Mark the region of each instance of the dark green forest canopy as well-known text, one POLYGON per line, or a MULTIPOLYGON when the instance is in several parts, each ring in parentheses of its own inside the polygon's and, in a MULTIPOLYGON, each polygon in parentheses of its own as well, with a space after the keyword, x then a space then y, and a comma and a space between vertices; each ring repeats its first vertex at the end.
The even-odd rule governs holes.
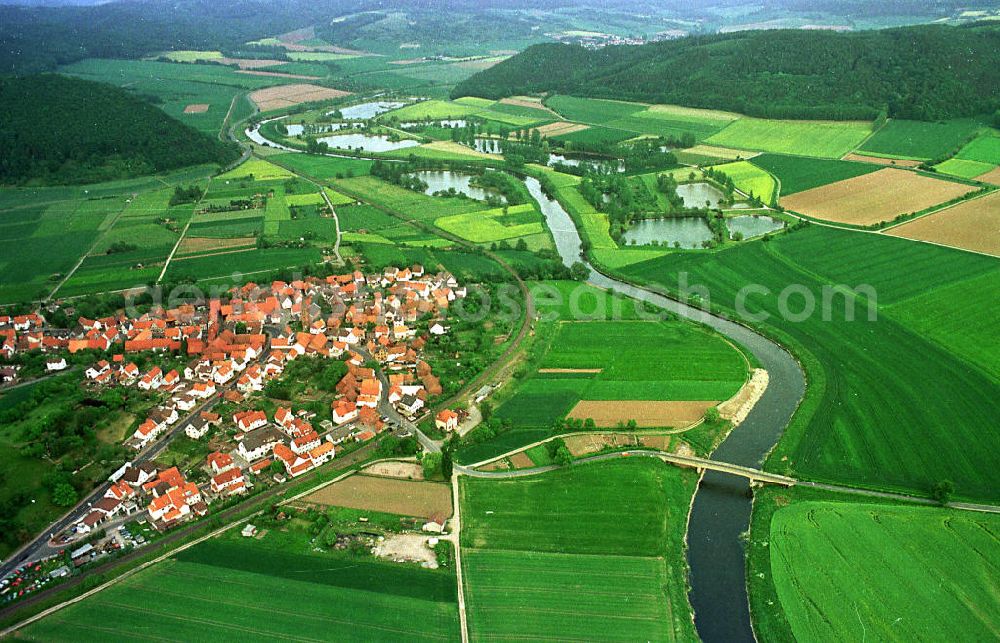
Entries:
POLYGON ((0 184, 27 182, 82 183, 136 176, 204 163, 227 163, 239 155, 233 145, 218 141, 168 116, 154 106, 114 86, 62 76, 45 74, 20 78, 0 78, 0 150, 0 184))
POLYGON ((754 116, 777 118, 873 119, 885 108, 889 116, 920 120, 936 120, 992 113, 1000 104, 1000 27, 981 25, 962 27, 935 25, 849 33, 796 30, 764 31, 693 37, 632 47, 621 46, 592 50, 573 45, 541 44, 475 75, 455 87, 453 97, 470 95, 493 99, 523 93, 554 92, 581 96, 675 104, 735 111, 754 116))

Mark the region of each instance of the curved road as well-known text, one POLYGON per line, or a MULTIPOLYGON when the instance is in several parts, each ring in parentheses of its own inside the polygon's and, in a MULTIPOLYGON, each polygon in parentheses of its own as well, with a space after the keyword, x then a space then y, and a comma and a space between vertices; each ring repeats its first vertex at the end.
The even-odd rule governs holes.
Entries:
MULTIPOLYGON (((591 271, 587 282, 597 287, 613 289, 629 297, 650 303, 688 319, 708 326, 749 350, 769 373, 769 384, 764 394, 744 421, 712 454, 712 459, 757 468, 780 437, 800 402, 805 390, 805 375, 798 362, 779 345, 747 327, 600 273, 582 258, 582 245, 576 226, 561 205, 544 194, 538 181, 530 177, 524 180, 528 190, 539 204, 555 240, 560 255, 566 266, 582 260, 591 271)), ((752 505, 749 481, 719 472, 707 471, 700 482, 692 508, 687 535, 691 588, 689 596, 693 607, 698 635, 706 642, 755 641, 750 619, 746 579, 745 551, 740 536, 748 529, 752 505)))

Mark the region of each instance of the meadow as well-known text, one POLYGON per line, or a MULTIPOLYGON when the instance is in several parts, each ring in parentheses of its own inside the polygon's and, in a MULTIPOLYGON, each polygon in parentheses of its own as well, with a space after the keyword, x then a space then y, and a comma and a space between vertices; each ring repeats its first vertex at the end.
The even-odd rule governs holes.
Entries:
POLYGON ((748 161, 737 161, 735 162, 712 166, 711 169, 722 172, 732 179, 736 188, 749 196, 759 198, 766 206, 775 203, 778 195, 778 184, 770 174, 748 161))
POLYGON ((752 118, 743 118, 729 124, 723 129, 706 140, 709 144, 742 149, 832 158, 838 158, 854 149, 871 131, 870 123, 857 121, 808 121, 768 120, 752 118))
POLYGON ((340 554, 293 553, 269 547, 257 541, 207 541, 27 628, 23 635, 40 640, 119 640, 123 635, 133 640, 159 640, 166 630, 179 639, 222 642, 237 637, 247 640, 273 640, 287 637, 312 639, 345 638, 392 641, 402 639, 435 641, 459 639, 454 577, 450 574, 340 554))
POLYGON ((525 478, 505 480, 461 478, 463 570, 471 639, 482 640, 500 635, 504 639, 597 638, 604 640, 691 640, 695 638, 686 591, 683 537, 689 503, 696 484, 696 474, 644 458, 595 463, 525 478))
POLYGON ((550 97, 546 102, 547 106, 560 114, 568 120, 592 124, 605 124, 615 120, 625 118, 644 110, 646 106, 636 103, 575 97, 562 95, 550 97))
POLYGON ((956 158, 985 163, 993 165, 1000 165, 1000 137, 995 130, 982 134, 975 138, 962 148, 956 158))
MULTIPOLYGON (((869 322, 867 297, 856 298, 856 316, 849 318, 845 297, 830 290, 827 319, 822 315, 823 287, 831 284, 870 285, 877 296, 877 310, 997 270, 994 259, 887 237, 812 227, 763 242, 752 242, 713 253, 677 253, 621 269, 627 277, 676 289, 680 272, 687 272, 688 283, 708 288, 714 305, 733 311, 736 294, 747 284, 760 284, 767 292, 750 292, 745 301, 747 311, 770 316, 761 325, 799 356, 810 382, 804 402, 767 462, 768 468, 813 479, 925 493, 939 480, 952 479, 960 496, 992 499, 1000 482, 1000 458, 982 427, 989 426, 1000 390, 997 380, 924 336, 924 332, 884 314, 869 322), (792 284, 811 293, 817 307, 814 314, 795 322, 783 320, 778 304, 779 294, 792 284)), ((985 330, 961 321, 996 313, 996 300, 977 298, 986 311, 980 311, 957 299, 937 304, 952 311, 948 323, 962 334, 951 341, 969 346, 987 341, 985 330)), ((788 299, 788 308, 796 314, 803 310, 801 295, 788 299)))
POLYGON ((934 169, 942 173, 967 179, 973 179, 994 169, 995 166, 987 163, 959 158, 951 158, 934 166, 934 169))
POLYGON ((478 212, 436 218, 433 224, 445 231, 475 243, 486 243, 545 233, 546 229, 538 212, 533 204, 525 204, 505 208, 500 208, 478 212))
POLYGON ((871 136, 861 147, 860 152, 883 156, 922 159, 934 159, 948 154, 955 150, 976 133, 981 126, 978 122, 970 119, 954 120, 941 123, 903 120, 893 119, 871 136))
POLYGON ((881 169, 878 165, 829 159, 811 158, 767 153, 754 157, 752 163, 775 176, 780 182, 780 195, 786 196, 831 183, 865 174, 881 169))
POLYGON ((997 555, 1000 516, 922 507, 806 501, 778 509, 773 515, 770 527, 770 572, 794 640, 855 640, 869 636, 881 640, 917 640, 932 632, 946 632, 954 640, 986 640, 994 638, 1000 626, 1000 603, 994 582, 1000 572, 1000 559, 997 555))

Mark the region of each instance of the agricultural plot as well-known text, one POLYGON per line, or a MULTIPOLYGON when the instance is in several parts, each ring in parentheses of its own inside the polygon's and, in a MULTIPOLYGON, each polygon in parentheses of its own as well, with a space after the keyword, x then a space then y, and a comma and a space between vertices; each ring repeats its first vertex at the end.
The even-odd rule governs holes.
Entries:
POLYGON ((978 136, 961 149, 956 158, 989 164, 995 166, 1000 164, 1000 135, 995 131, 991 131, 978 136))
POLYGON ((780 603, 795 640, 854 640, 868 636, 883 640, 916 640, 931 632, 947 631, 954 640, 986 640, 994 638, 1000 627, 1000 601, 994 582, 1000 572, 1000 560, 997 556, 1000 516, 922 507, 806 501, 779 508, 773 515, 770 528, 770 570, 780 603))
POLYGON ((548 99, 547 106, 560 114, 568 120, 591 124, 604 124, 618 119, 625 118, 643 110, 647 107, 641 104, 618 101, 574 97, 570 96, 558 95, 548 99))
MULTIPOLYGON (((310 102, 331 100, 347 96, 352 93, 345 91, 304 83, 284 85, 257 90, 249 94, 250 99, 264 112, 280 109, 310 102)), ((285 76, 295 78, 294 74, 285 76)))
POLYGON ((452 493, 448 484, 370 476, 358 474, 324 487, 303 498, 301 502, 323 506, 336 506, 431 519, 442 523, 452 515, 452 493))
POLYGON ((975 190, 972 186, 933 178, 905 170, 886 168, 879 171, 840 181, 796 194, 783 200, 783 205, 789 210, 819 219, 854 225, 870 225, 890 221, 897 216, 921 211, 959 197, 975 190))
POLYGON ((396 186, 373 177, 358 177, 333 181, 336 188, 349 196, 354 196, 374 204, 382 205, 402 213, 408 217, 419 220, 427 220, 449 215, 480 211, 488 208, 484 203, 468 199, 434 197, 396 186))
POLYGON ((653 105, 624 117, 605 122, 607 126, 645 134, 680 137, 686 133, 693 135, 699 141, 706 139, 733 121, 739 119, 740 115, 726 112, 669 105, 653 105))
MULTIPOLYGON (((880 313, 889 306, 954 284, 997 271, 995 259, 888 237, 813 226, 763 243, 748 243, 710 254, 676 253, 621 269, 627 277, 676 289, 682 272, 689 283, 707 288, 713 305, 735 311, 735 296, 748 284, 759 284, 767 290, 752 293, 744 300, 747 312, 765 315, 764 328, 780 333, 784 343, 802 360, 810 383, 803 402, 767 463, 769 469, 812 479, 925 493, 939 480, 953 480, 961 496, 993 499, 1000 482, 1000 456, 982 427, 991 424, 1000 390, 999 381, 928 338, 901 316, 880 313), (778 302, 782 292, 790 285, 808 291, 816 306, 805 318, 784 316, 778 302), (868 284, 849 307, 847 298, 829 290, 824 306, 824 286, 843 284, 852 289, 868 284), (875 306, 875 319, 870 319, 870 304, 875 306)), ((960 342, 968 347, 989 342, 988 329, 973 324, 984 315, 997 315, 996 300, 977 298, 969 303, 946 297, 937 301, 937 316, 952 315, 948 323, 964 330, 960 342)), ((792 314, 803 312, 800 295, 785 299, 792 314)))
MULTIPOLYGON (((512 421, 515 428, 545 427, 567 415, 592 409, 604 427, 642 418, 644 426, 677 426, 689 424, 691 409, 683 405, 644 405, 631 402, 660 401, 704 401, 710 404, 696 406, 703 409, 734 394, 746 379, 746 367, 742 355, 719 337, 683 324, 667 322, 591 321, 558 323, 554 339, 539 364, 540 372, 527 379, 512 397, 496 409, 497 416, 512 421)), ((584 314, 582 307, 571 306, 562 312, 584 314)))
POLYGON ((327 180, 335 178, 349 178, 353 176, 362 176, 368 174, 373 161, 365 159, 357 159, 330 157, 296 153, 284 153, 271 157, 274 161, 311 177, 322 180, 327 180))
POLYGON ((759 198, 766 205, 774 204, 777 198, 778 186, 774 178, 767 172, 747 161, 738 161, 721 165, 711 166, 713 170, 722 172, 732 179, 736 189, 750 196, 759 198))
POLYGON ((558 141, 567 142, 573 142, 591 144, 617 143, 636 137, 636 132, 599 126, 593 126, 583 130, 579 130, 553 136, 551 138, 558 141))
POLYGON ((871 126, 868 122, 846 121, 808 121, 768 120, 752 118, 743 118, 733 122, 706 140, 713 145, 771 152, 831 158, 838 158, 852 150, 871 133, 871 126))
POLYGON ((918 218, 886 231, 889 235, 930 242, 989 254, 1000 257, 1000 192, 993 192, 983 197, 966 201, 927 216, 918 218))
POLYGON ((971 120, 955 120, 941 123, 901 120, 893 119, 869 138, 861 147, 861 152, 881 156, 919 159, 924 160, 938 158, 951 153, 973 136, 981 126, 978 122, 971 120))
POLYGON ((393 119, 401 122, 431 120, 458 119, 473 115, 483 110, 482 106, 472 106, 457 102, 438 100, 428 100, 411 104, 386 113, 381 116, 381 120, 393 119))
POLYGON ((986 371, 1000 381, 1000 342, 982 341, 986 338, 1000 336, 1000 317, 997 313, 995 302, 1000 301, 1000 266, 992 271, 920 294, 886 307, 885 314, 934 341, 949 351, 986 371), (962 315, 955 314, 956 309, 961 309, 962 315))
POLYGON ((475 243, 486 243, 517 238, 537 234, 542 234, 546 231, 541 216, 532 204, 525 204, 506 208, 502 208, 438 218, 434 222, 436 226, 447 232, 475 243))
POLYGON ((294 175, 286 169, 258 158, 252 158, 228 172, 216 177, 215 181, 219 181, 224 182, 234 180, 249 179, 257 181, 267 181, 292 178, 294 175))
POLYGON ((221 641, 234 638, 273 640, 290 636, 319 640, 355 638, 384 641, 412 640, 417 641, 459 640, 454 578, 452 574, 334 554, 294 553, 267 546, 265 541, 208 541, 30 626, 23 633, 30 638, 52 641, 90 639, 157 639, 162 631, 184 640, 221 641))
POLYGON ((879 167, 871 164, 845 161, 773 154, 762 154, 753 158, 753 164, 765 170, 776 177, 780 182, 780 195, 783 197, 824 185, 877 171, 879 167))
POLYGON ((515 480, 461 479, 463 566, 471 640, 506 639, 580 639, 664 641, 691 640, 695 637, 687 603, 683 543, 687 509, 695 483, 695 474, 643 458, 591 464, 515 480), (626 494, 630 503, 619 501, 626 494))
POLYGON ((989 172, 993 170, 995 166, 988 163, 957 158, 952 158, 934 166, 934 169, 941 173, 968 179, 973 179, 989 172))

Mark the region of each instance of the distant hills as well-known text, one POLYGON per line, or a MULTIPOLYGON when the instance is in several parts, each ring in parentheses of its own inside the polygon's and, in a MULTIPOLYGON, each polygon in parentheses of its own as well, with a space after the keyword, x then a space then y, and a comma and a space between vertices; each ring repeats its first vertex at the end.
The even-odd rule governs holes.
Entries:
POLYGON ((735 111, 759 117, 821 119, 872 119, 885 109, 891 117, 925 120, 936 120, 992 113, 1000 106, 1000 28, 981 24, 958 27, 935 25, 849 33, 796 30, 758 31, 699 36, 632 47, 622 46, 591 50, 571 45, 541 43, 456 85, 452 97, 475 96, 494 99, 524 93, 555 92, 580 96, 675 104, 735 111))
POLYGON ((57 75, 46 74, 16 78, 0 78, 0 112, 3 122, 0 132, 0 184, 37 183, 81 183, 135 176, 206 163, 228 163, 240 154, 234 144, 218 141, 167 115, 156 107, 114 86, 57 75))

